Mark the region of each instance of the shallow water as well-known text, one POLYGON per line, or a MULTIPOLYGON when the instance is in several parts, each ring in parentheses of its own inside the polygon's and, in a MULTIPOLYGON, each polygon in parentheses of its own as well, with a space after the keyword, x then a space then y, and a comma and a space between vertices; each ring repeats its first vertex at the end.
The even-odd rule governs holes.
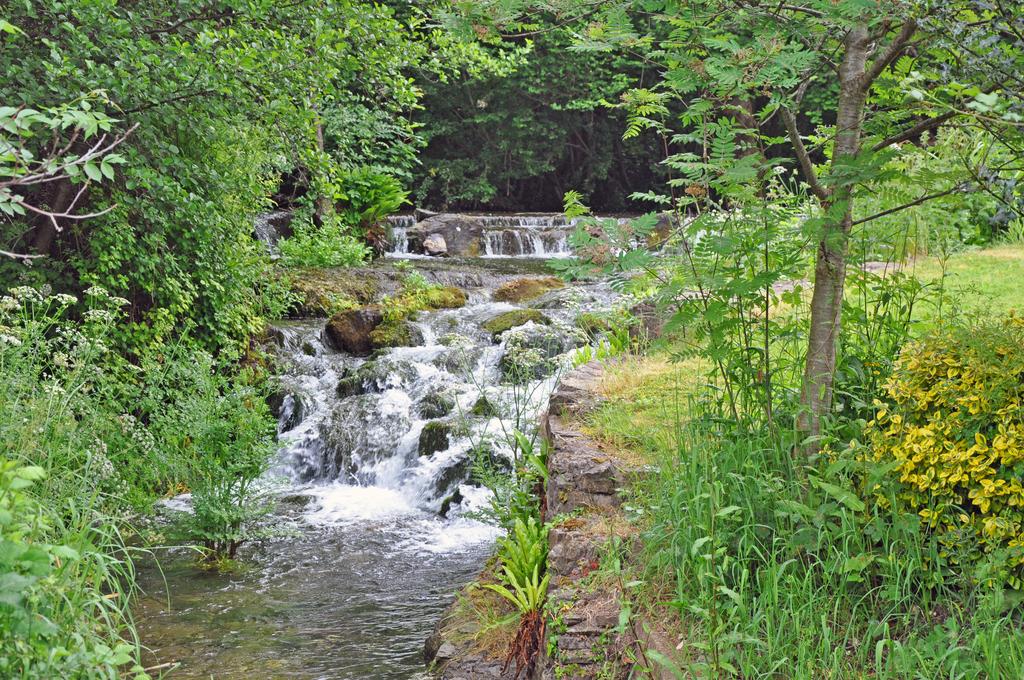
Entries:
POLYGON ((143 566, 139 583, 146 592, 137 609, 140 636, 148 648, 144 658, 146 666, 180 662, 168 677, 244 679, 266 678, 403 680, 422 677, 424 641, 456 589, 474 577, 493 547, 494 530, 466 519, 448 523, 377 490, 340 486, 316 490, 305 511, 289 523, 293 535, 268 540, 240 556, 249 569, 230 575, 198 569, 190 553, 179 551, 160 555, 162 574, 151 564, 143 566))

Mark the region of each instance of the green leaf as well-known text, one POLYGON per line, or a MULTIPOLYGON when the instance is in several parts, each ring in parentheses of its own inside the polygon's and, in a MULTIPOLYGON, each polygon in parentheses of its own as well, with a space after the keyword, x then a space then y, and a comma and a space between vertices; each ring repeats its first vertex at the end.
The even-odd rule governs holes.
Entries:
POLYGON ((858 512, 863 511, 866 507, 865 503, 850 491, 831 483, 825 482, 815 477, 811 477, 810 480, 814 486, 825 492, 825 493, 851 510, 858 512))

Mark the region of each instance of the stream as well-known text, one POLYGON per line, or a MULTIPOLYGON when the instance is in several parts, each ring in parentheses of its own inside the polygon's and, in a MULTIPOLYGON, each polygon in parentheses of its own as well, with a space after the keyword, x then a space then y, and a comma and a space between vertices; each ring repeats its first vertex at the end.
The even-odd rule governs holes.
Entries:
MULTIPOLYGON (((367 273, 396 280, 415 268, 429 281, 460 286, 469 296, 465 307, 420 314, 414 322, 420 345, 382 350, 364 359, 335 350, 324 335, 324 318, 275 322, 271 335, 280 370, 279 449, 272 476, 277 503, 274 520, 276 536, 242 546, 239 571, 226 574, 196 568, 193 553, 183 548, 158 551, 158 561, 141 564, 138 582, 144 591, 135 612, 147 666, 164 666, 170 678, 412 679, 425 677, 422 644, 456 591, 476 575, 493 549, 497 531, 474 515, 488 504, 488 492, 474 483, 470 469, 475 450, 486 446, 497 460, 508 454, 505 438, 517 421, 534 424, 556 378, 544 369, 526 384, 508 385, 505 355, 511 341, 537 349, 549 364, 562 361, 586 339, 570 328, 579 311, 609 308, 615 296, 605 284, 592 283, 552 291, 521 305, 491 299, 501 282, 545 272, 544 258, 567 255, 565 222, 554 219, 491 217, 482 235, 484 246, 477 258, 429 258, 408 253, 404 230, 415 225, 415 218, 397 218, 394 250, 367 273), (542 312, 551 325, 531 323, 496 340, 480 324, 501 313, 529 306, 542 312)), ((188 511, 188 498, 170 500, 166 512, 188 511)), ((276 235, 266 222, 256 229, 271 248, 276 235)))

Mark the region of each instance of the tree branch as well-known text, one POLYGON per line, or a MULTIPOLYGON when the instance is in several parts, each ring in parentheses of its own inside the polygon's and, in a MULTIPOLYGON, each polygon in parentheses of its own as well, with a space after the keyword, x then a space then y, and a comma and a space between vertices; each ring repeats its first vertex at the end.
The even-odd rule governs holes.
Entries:
POLYGON ((931 200, 955 193, 960 190, 962 185, 957 185, 947 190, 940 192, 923 196, 913 201, 875 214, 868 217, 856 220, 851 223, 851 226, 862 224, 916 206, 931 200))
POLYGON ((960 112, 952 110, 937 116, 927 119, 899 133, 890 136, 880 141, 872 147, 872 151, 879 151, 894 144, 900 143, 911 139, 940 126, 947 121, 956 116, 960 112))
POLYGON ((827 201, 830 196, 829 191, 820 183, 809 155, 800 135, 795 116, 788 108, 782 106, 780 110, 798 161, 812 191, 820 200, 827 201))
POLYGON ((4 250, 0 250, 0 257, 5 257, 13 259, 30 260, 44 257, 46 255, 40 254, 33 254, 17 253, 4 250))
POLYGON ((893 40, 890 44, 874 61, 862 77, 861 86, 865 91, 901 52, 919 27, 915 19, 908 19, 903 24, 899 34, 893 40))

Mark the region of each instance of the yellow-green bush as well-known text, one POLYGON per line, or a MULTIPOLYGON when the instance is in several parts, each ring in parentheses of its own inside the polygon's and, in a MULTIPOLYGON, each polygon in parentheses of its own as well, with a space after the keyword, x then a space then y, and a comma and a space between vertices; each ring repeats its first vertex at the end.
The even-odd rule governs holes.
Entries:
POLYGON ((946 328, 905 346, 884 391, 885 402, 878 402, 876 416, 867 429, 875 462, 895 465, 892 473, 898 481, 896 497, 914 508, 941 539, 952 562, 987 553, 997 566, 998 578, 989 571, 984 580, 999 580, 1020 588, 1024 555, 1024 319, 1012 318, 966 327, 946 328))

